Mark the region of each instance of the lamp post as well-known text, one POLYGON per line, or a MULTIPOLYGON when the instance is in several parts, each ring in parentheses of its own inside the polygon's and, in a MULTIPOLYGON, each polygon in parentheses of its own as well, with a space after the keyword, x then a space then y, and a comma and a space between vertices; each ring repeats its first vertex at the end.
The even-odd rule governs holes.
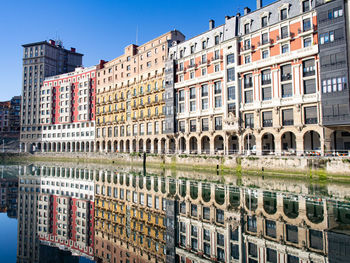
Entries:
MULTIPOLYGON (((248 148, 247 153, 248 157, 250 154, 250 134, 248 131, 248 135, 246 136, 248 136, 248 140, 247 145, 248 143, 247 148, 248 148)), ((249 132, 250 127, 249 124, 247 127, 247 128, 249 132)))

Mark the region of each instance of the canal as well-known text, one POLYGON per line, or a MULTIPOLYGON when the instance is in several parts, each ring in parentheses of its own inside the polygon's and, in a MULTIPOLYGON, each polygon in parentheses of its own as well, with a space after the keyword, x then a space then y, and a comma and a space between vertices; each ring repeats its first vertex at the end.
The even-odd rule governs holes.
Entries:
POLYGON ((236 173, 227 174, 169 169, 151 168, 145 172, 140 167, 110 166, 106 165, 38 162, 30 164, 2 165, 0 172, 0 248, 1 262, 111 262, 122 263, 155 262, 203 263, 208 262, 269 262, 283 263, 350 262, 350 185, 327 179, 306 177, 302 179, 279 176, 266 176, 236 173))

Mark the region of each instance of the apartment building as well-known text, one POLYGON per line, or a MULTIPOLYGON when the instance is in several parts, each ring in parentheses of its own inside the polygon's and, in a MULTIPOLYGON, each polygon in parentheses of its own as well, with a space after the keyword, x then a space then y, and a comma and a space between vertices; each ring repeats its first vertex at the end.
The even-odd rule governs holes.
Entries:
POLYGON ((57 152, 90 152, 94 151, 95 137, 95 114, 96 78, 96 66, 86 68, 77 67, 73 72, 46 78, 40 90, 40 121, 42 140, 38 145, 42 152, 48 152, 52 151, 57 152))
POLYGON ((210 19, 208 31, 170 48, 169 53, 169 66, 173 65, 173 71, 167 70, 167 74, 172 75, 173 79, 169 81, 170 85, 166 87, 166 93, 169 100, 166 105, 167 123, 168 127, 167 132, 170 138, 169 152, 190 153, 225 153, 238 151, 237 134, 239 130, 238 120, 239 110, 237 103, 238 93, 235 68, 238 60, 237 45, 237 32, 239 21, 239 16, 226 17, 225 24, 215 28, 215 22, 210 19), (175 118, 170 117, 175 113, 175 118))
POLYGON ((20 125, 20 109, 21 97, 19 96, 14 96, 11 100, 7 101, 0 102, 0 136, 4 139, 19 139, 20 125))
POLYGON ((169 47, 184 40, 184 36, 181 32, 174 30, 160 36, 140 46, 132 45, 127 46, 123 55, 108 62, 101 61, 97 71, 97 93, 96 97, 97 101, 96 106, 97 123, 96 132, 96 148, 98 151, 115 152, 133 152, 137 151, 158 152, 164 152, 166 140, 166 136, 164 133, 164 106, 165 102, 164 93, 165 83, 164 79, 165 71, 165 62, 168 56, 169 47))
POLYGON ((77 67, 82 65, 82 54, 77 53, 75 47, 68 50, 64 48, 61 41, 50 40, 26 44, 22 45, 23 49, 23 79, 21 109, 21 150, 26 152, 36 150, 42 146, 37 143, 41 142, 40 109, 40 88, 42 85, 45 77, 66 73, 72 71, 77 67))
POLYGON ((81 256, 93 260, 94 256, 94 192, 93 171, 85 169, 75 169, 63 167, 40 167, 41 173, 40 181, 41 189, 38 197, 37 232, 40 243, 45 245, 62 249, 62 246, 76 256, 81 256))

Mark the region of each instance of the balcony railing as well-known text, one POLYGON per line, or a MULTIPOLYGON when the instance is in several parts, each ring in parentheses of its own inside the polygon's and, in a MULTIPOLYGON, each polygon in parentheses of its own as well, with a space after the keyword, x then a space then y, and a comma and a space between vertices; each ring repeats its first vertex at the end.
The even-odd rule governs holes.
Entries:
POLYGON ((306 118, 305 120, 305 124, 317 124, 317 118, 306 118))
POLYGON ((272 127, 273 122, 272 119, 267 119, 269 120, 263 120, 263 127, 272 127))
POLYGON ((294 120, 283 120, 283 125, 286 126, 293 126, 294 124, 294 120))

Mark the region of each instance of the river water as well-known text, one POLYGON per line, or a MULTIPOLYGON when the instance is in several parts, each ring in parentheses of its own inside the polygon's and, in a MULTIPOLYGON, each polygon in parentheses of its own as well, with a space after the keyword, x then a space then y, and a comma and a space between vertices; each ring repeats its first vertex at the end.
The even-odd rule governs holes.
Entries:
POLYGON ((295 178, 241 174, 232 173, 223 175, 195 171, 171 170, 153 168, 146 171, 136 167, 62 163, 35 163, 22 165, 1 165, 0 212, 0 262, 114 262, 118 263, 161 262, 197 263, 202 262, 266 262, 287 263, 350 262, 350 185, 325 179, 295 178))

